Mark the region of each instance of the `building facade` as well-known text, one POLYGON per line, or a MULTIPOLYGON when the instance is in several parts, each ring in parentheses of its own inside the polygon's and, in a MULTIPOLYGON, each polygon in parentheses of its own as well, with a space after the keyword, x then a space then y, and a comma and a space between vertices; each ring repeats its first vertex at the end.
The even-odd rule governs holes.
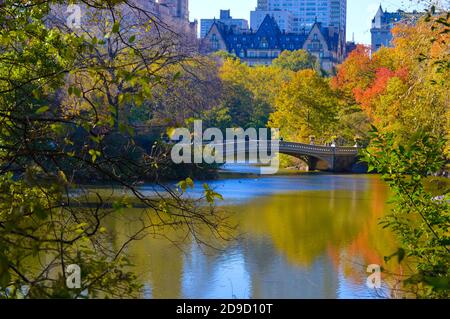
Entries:
POLYGON ((415 23, 422 14, 415 11, 410 13, 399 10, 396 12, 391 12, 383 11, 381 4, 375 16, 372 21, 371 34, 371 47, 372 53, 376 52, 382 47, 387 47, 391 46, 392 39, 393 39, 391 31, 394 26, 399 23, 415 23))
MULTIPOLYGON (((169 9, 169 15, 173 17, 178 18, 182 20, 189 20, 189 1, 187 0, 160 0, 157 4, 168 7, 169 9)), ((150 0, 151 2, 155 2, 155 0, 150 0)))
POLYGON ((219 21, 215 21, 202 42, 202 52, 207 53, 218 51, 225 51, 236 55, 244 62, 251 66, 256 65, 270 65, 274 59, 278 57, 285 50, 293 51, 302 49, 306 50, 317 58, 322 68, 327 71, 332 71, 334 66, 342 62, 345 54, 345 42, 343 47, 340 35, 334 28, 326 27, 321 23, 317 22, 313 24, 309 31, 292 33, 283 32, 279 27, 274 17, 267 14, 257 30, 252 30, 242 33, 235 33, 233 29, 224 24, 219 21))
POLYGON ((258 29, 264 18, 268 14, 274 17, 281 30, 290 33, 301 33, 308 32, 316 22, 320 22, 323 26, 335 28, 345 36, 346 26, 347 0, 258 0, 256 10, 251 12, 251 28, 255 30, 258 29))
POLYGON ((175 31, 179 32, 192 38, 197 37, 198 24, 196 20, 192 22, 189 21, 189 0, 158 0, 160 1, 152 0, 129 0, 129 3, 137 6, 152 13, 168 25, 175 31))
POLYGON ((155 12, 161 19, 172 27, 178 32, 180 32, 194 39, 197 37, 198 23, 195 19, 192 23, 189 19, 189 0, 160 0, 157 2, 154 0, 138 0, 144 2, 150 2, 154 3, 155 7, 155 12))
MULTIPOLYGON (((145 11, 149 14, 152 15, 169 27, 171 31, 175 31, 184 36, 190 40, 197 38, 197 21, 189 22, 189 0, 128 0, 126 5, 120 5, 118 9, 123 14, 125 23, 127 21, 131 22, 137 19, 143 19, 144 15, 140 16, 133 13, 131 8, 138 8, 145 11)), ((52 4, 51 7, 52 15, 51 13, 52 19, 60 20, 57 22, 62 23, 69 15, 67 4, 52 4)), ((92 20, 91 22, 92 14, 87 14, 87 13, 97 11, 85 4, 81 3, 77 5, 80 9, 81 19, 80 24, 92 25, 92 20)), ((148 21, 147 17, 144 18, 148 21)))
MULTIPOLYGON (((249 30, 249 25, 247 20, 243 19, 233 19, 230 13, 230 10, 220 10, 220 18, 217 20, 234 29, 235 32, 243 32, 249 30)), ((204 38, 210 29, 213 24, 217 19, 201 19, 200 26, 201 24, 200 31, 200 38, 204 38)))

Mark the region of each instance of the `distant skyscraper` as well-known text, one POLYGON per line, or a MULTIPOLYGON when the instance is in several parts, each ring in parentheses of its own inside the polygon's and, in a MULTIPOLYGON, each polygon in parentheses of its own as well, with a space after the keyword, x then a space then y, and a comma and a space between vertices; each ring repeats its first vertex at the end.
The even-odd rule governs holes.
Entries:
POLYGON ((200 26, 201 24, 200 34, 200 38, 204 38, 211 28, 211 27, 215 21, 219 21, 233 29, 234 32, 238 33, 249 30, 248 21, 244 19, 233 19, 230 13, 230 10, 220 10, 220 19, 201 19, 200 26))
POLYGON ((258 0, 257 5, 257 10, 262 10, 262 11, 266 10, 265 11, 269 10, 268 8, 268 4, 269 0, 258 0))
POLYGON ((258 0, 256 10, 251 12, 251 29, 257 30, 267 14, 274 17, 281 30, 288 32, 296 32, 301 33, 308 30, 313 26, 315 22, 319 22, 326 27, 335 28, 341 32, 345 38, 346 24, 346 16, 347 0, 258 0))
POLYGON ((288 11, 274 10, 276 11, 256 10, 251 12, 251 18, 250 16, 252 30, 258 30, 259 27, 264 20, 267 14, 274 18, 277 24, 281 31, 287 33, 291 33, 295 32, 297 33, 307 31, 305 28, 305 30, 294 27, 294 16, 292 12, 288 11))
POLYGON ((166 23, 177 29, 177 30, 188 34, 192 34, 194 38, 197 37, 197 21, 191 22, 189 20, 189 0, 159 0, 158 2, 155 0, 132 0, 137 3, 143 8, 148 10, 152 12, 159 17, 166 23))
POLYGON ((171 16, 179 18, 185 20, 189 20, 189 0, 159 0, 159 3, 168 7, 171 9, 171 16))

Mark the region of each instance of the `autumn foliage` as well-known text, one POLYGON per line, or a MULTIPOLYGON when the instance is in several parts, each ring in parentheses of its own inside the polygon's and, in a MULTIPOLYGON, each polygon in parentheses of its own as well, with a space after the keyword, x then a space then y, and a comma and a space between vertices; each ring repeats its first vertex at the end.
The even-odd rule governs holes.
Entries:
POLYGON ((437 25, 423 18, 414 24, 399 24, 392 30, 393 36, 393 47, 383 48, 371 54, 370 47, 359 45, 338 68, 337 74, 331 81, 332 87, 346 97, 347 103, 354 103, 365 113, 369 120, 383 131, 394 133, 398 142, 405 139, 413 133, 419 130, 424 130, 438 136, 445 136, 449 131, 449 68, 442 67, 449 61, 450 51, 448 44, 449 33, 444 24, 437 25))
MULTIPOLYGON (((364 111, 367 113, 370 118, 373 118, 373 113, 376 107, 373 102, 377 97, 381 95, 385 92, 387 87, 390 80, 395 77, 399 79, 404 82, 406 82, 408 74, 408 68, 403 68, 393 71, 385 67, 382 67, 375 70, 375 78, 371 84, 365 89, 360 87, 356 87, 352 90, 355 97, 357 103, 359 103, 364 111)), ((374 118, 375 122, 378 119, 374 118)))

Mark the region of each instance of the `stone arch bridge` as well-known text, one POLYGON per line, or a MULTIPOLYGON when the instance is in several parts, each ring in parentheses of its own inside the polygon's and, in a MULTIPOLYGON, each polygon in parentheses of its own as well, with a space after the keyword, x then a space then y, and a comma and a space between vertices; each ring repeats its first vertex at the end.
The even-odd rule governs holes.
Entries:
POLYGON ((351 171, 353 166, 357 163, 358 160, 359 148, 355 147, 333 147, 313 145, 290 142, 280 142, 279 149, 280 153, 285 154, 299 158, 305 161, 308 165, 310 170, 327 170, 337 172, 351 171))
MULTIPOLYGON (((308 166, 310 170, 317 170, 339 172, 348 172, 353 171, 353 167, 358 163, 358 156, 360 148, 356 147, 340 147, 322 146, 282 141, 278 141, 279 145, 278 152, 298 158, 304 161, 308 166)), ((231 151, 235 154, 239 151, 244 149, 245 153, 258 153, 262 147, 266 154, 270 154, 271 146, 271 141, 252 140, 243 142, 230 141, 218 144, 213 144, 215 148, 223 146, 222 150, 225 155, 231 151)), ((204 145, 209 145, 211 142, 204 142, 204 145)))

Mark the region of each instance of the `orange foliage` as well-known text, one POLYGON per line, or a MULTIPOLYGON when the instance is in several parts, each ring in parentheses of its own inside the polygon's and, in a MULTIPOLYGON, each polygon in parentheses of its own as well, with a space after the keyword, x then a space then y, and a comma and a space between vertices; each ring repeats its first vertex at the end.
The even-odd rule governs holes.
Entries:
POLYGON ((351 91, 356 88, 363 88, 370 83, 373 75, 370 54, 370 47, 362 45, 358 45, 356 49, 350 53, 348 57, 338 68, 337 75, 332 79, 331 83, 333 88, 347 91, 351 91))
POLYGON ((429 82, 433 79, 436 60, 447 61, 450 51, 448 46, 450 34, 443 31, 443 27, 433 26, 432 22, 427 22, 423 19, 414 24, 398 24, 392 29, 394 47, 383 47, 371 56, 369 47, 360 44, 338 68, 338 72, 331 82, 334 89, 342 91, 373 120, 377 121, 375 115, 380 96, 386 93, 386 89, 390 80, 396 76, 404 83, 411 87, 416 82, 422 82, 425 76, 429 77, 429 82), (419 62, 425 59, 425 63, 419 62))
POLYGON ((407 68, 405 67, 395 71, 393 71, 385 67, 382 67, 375 70, 375 78, 370 86, 365 89, 359 88, 361 87, 356 87, 353 91, 356 100, 361 106, 363 110, 367 112, 370 117, 373 117, 374 106, 373 102, 379 95, 383 94, 386 89, 388 83, 391 78, 396 77, 400 78, 402 81, 406 81, 409 73, 407 68))

